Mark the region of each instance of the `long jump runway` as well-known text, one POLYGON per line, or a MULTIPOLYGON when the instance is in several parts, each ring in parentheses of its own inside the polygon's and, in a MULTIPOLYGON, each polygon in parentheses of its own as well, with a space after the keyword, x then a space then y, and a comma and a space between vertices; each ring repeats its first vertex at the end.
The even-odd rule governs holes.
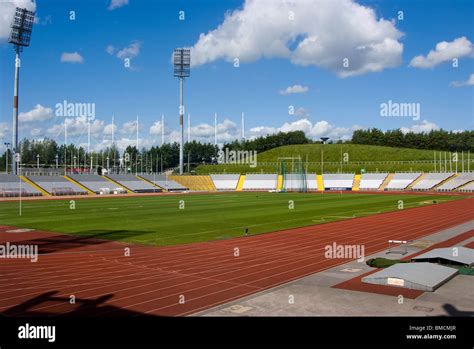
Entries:
POLYGON ((416 239, 464 222, 474 219, 474 197, 445 203, 271 233, 233 239, 168 247, 152 247, 43 232, 18 230, 12 227, 0 226, 0 244, 35 244, 39 246, 40 257, 36 263, 26 259, 0 259, 0 313, 9 316, 125 316, 156 315, 167 316, 186 315, 254 293, 348 262, 350 259, 327 259, 324 254, 326 245, 365 245, 365 256, 387 248, 387 239, 406 240, 416 239))

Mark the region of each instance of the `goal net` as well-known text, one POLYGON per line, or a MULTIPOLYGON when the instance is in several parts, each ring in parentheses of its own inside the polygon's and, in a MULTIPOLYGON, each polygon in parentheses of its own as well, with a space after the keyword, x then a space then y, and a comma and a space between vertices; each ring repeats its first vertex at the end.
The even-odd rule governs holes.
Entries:
POLYGON ((299 156, 297 157, 284 157, 278 159, 278 174, 281 179, 281 191, 284 192, 290 191, 297 192, 307 192, 307 176, 305 167, 303 162, 299 156))

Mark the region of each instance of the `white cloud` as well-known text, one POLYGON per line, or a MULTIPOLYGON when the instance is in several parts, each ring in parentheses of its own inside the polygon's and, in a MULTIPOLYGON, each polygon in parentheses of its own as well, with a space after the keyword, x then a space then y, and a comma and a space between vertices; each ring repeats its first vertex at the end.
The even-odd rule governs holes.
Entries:
POLYGON ((274 127, 264 126, 260 126, 252 128, 249 130, 250 136, 248 137, 246 136, 247 138, 253 138, 261 136, 265 136, 271 134, 277 133, 278 131, 278 129, 274 127))
POLYGON ((113 10, 122 7, 129 4, 129 0, 111 0, 111 2, 108 7, 108 10, 112 11, 113 10))
POLYGON ((40 128, 32 128, 30 131, 31 136, 36 137, 40 135, 41 135, 42 131, 42 129, 40 128))
MULTIPOLYGON (((73 118, 66 118, 65 121, 67 127, 67 131, 68 137, 72 137, 76 136, 87 135, 88 129, 88 120, 87 116, 81 116, 73 118)), ((91 136, 96 136, 100 135, 103 131, 104 127, 104 121, 97 118, 90 122, 90 132, 91 136)), ((64 133, 64 122, 54 125, 47 129, 47 133, 54 138, 64 133)))
POLYGON ((113 124, 109 124, 105 126, 103 132, 106 135, 112 135, 112 133, 116 134, 117 132, 117 125, 113 124))
POLYGON ((474 46, 465 36, 458 38, 451 42, 444 41, 437 43, 435 49, 430 51, 426 56, 421 55, 414 57, 411 61, 409 65, 415 68, 432 68, 444 62, 450 61, 456 58, 461 58, 467 56, 472 56, 474 52, 474 46))
POLYGON ((37 104, 33 109, 27 112, 20 113, 19 116, 19 120, 24 123, 45 121, 53 118, 54 116, 53 110, 51 108, 42 106, 41 104, 37 104))
POLYGON ((11 25, 15 11, 15 8, 18 7, 25 8, 31 11, 36 11, 36 5, 34 2, 27 0, 10 0, 8 1, 0 1, 0 42, 4 42, 8 40, 10 33, 11 29, 11 25))
POLYGON ((346 140, 351 138, 354 131, 362 128, 356 124, 351 127, 337 127, 324 120, 317 121, 315 124, 306 118, 303 118, 292 122, 286 122, 279 128, 264 126, 255 127, 249 130, 248 138, 252 139, 259 136, 264 136, 281 132, 303 131, 306 135, 308 137, 312 139, 318 139, 324 136, 329 137, 334 140, 340 140, 338 139, 346 140))
MULTIPOLYGON (((217 138, 219 143, 231 141, 239 137, 240 133, 239 134, 240 130, 236 123, 226 118, 221 122, 217 124, 217 138)), ((191 127, 191 136, 193 140, 205 142, 214 142, 214 125, 212 124, 202 123, 191 127)), ((174 138, 173 132, 170 132, 169 138, 172 139, 174 138)), ((175 140, 179 140, 179 132, 175 140)), ((185 135, 185 139, 187 139, 187 135, 185 135)))
POLYGON ((63 63, 77 63, 82 64, 84 61, 83 57, 77 52, 72 52, 70 53, 66 52, 65 52, 61 54, 61 56, 60 61, 63 63))
POLYGON ((152 135, 161 135, 162 131, 163 130, 165 134, 169 133, 169 131, 165 124, 161 124, 163 123, 161 121, 157 121, 150 127, 149 132, 152 135))
MULTIPOLYGON (((113 141, 115 145, 122 153, 128 146, 135 147, 137 144, 136 138, 132 138, 122 137, 123 138, 118 138, 113 141)), ((90 148, 94 151, 99 151, 111 146, 111 139, 103 139, 102 141, 95 144, 90 148)), ((149 148, 154 145, 153 141, 147 138, 138 138, 138 144, 139 149, 145 148, 149 148)))
POLYGON ((142 44, 141 42, 137 41, 132 41, 128 46, 117 51, 116 55, 119 59, 123 60, 127 58, 131 59, 136 57, 139 55, 142 44))
POLYGON ((309 116, 309 111, 307 110, 303 107, 299 107, 295 110, 294 115, 298 117, 308 118, 309 116))
POLYGON ((7 137, 7 133, 9 132, 9 124, 5 122, 0 122, 0 139, 3 139, 7 137))
POLYGON ((223 22, 215 29, 201 35, 191 50, 191 64, 196 66, 222 59, 229 61, 239 58, 240 62, 251 62, 263 58, 279 57, 288 59, 294 64, 306 66, 312 65, 333 71, 341 77, 353 76, 399 66, 402 59, 403 45, 398 41, 403 35, 395 26, 393 22, 377 17, 373 9, 358 4, 351 0, 309 0, 287 1, 261 0, 246 0, 242 8, 226 14, 223 22), (345 58, 349 59, 349 65, 345 68, 342 63, 345 58))
POLYGON ((451 82, 450 86, 455 87, 472 86, 474 85, 474 74, 471 74, 467 80, 465 81, 455 81, 451 82))
POLYGON ((109 55, 113 55, 115 51, 115 49, 113 45, 109 45, 106 47, 106 51, 109 55))
POLYGON ((131 71, 138 71, 139 69, 131 64, 131 60, 139 56, 142 45, 142 41, 133 41, 127 46, 121 49, 113 46, 114 45, 109 45, 106 47, 106 51, 108 54, 116 57, 122 61, 126 60, 130 60, 129 65, 124 66, 131 71))
MULTIPOLYGON (((132 135, 136 134, 137 130, 137 121, 136 120, 132 121, 123 123, 122 127, 120 130, 120 134, 127 135, 132 135)), ((139 133, 142 129, 143 125, 144 124, 139 121, 138 126, 139 124, 139 133)))
POLYGON ((437 124, 430 122, 426 120, 423 120, 421 124, 416 124, 410 127, 403 127, 399 129, 404 133, 408 133, 410 132, 417 133, 428 133, 431 131, 435 130, 439 130, 440 128, 437 124))
POLYGON ((288 86, 285 90, 280 90, 279 94, 283 95, 296 94, 305 93, 310 89, 306 86, 298 85, 288 86))
POLYGON ((11 142, 11 136, 9 126, 9 124, 5 122, 0 122, 0 154, 6 151, 6 146, 3 144, 6 142, 11 142))

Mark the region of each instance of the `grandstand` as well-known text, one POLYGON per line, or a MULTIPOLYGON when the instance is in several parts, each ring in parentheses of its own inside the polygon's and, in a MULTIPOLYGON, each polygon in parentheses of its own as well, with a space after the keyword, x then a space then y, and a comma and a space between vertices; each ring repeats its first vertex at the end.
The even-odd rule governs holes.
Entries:
POLYGON ((125 191, 123 187, 118 186, 112 182, 106 179, 101 176, 92 174, 69 174, 68 177, 77 182, 91 191, 97 194, 107 194, 117 192, 121 192, 125 191))
POLYGON ((352 173, 346 174, 348 173, 341 173, 339 174, 323 174, 323 185, 326 190, 351 190, 353 185, 354 179, 354 174, 352 173))
POLYGON ((326 173, 322 175, 299 173, 292 173, 281 174, 273 173, 265 173, 241 175, 237 174, 212 174, 208 176, 202 175, 168 176, 161 174, 144 174, 140 175, 126 174, 111 174, 104 176, 93 174, 68 174, 67 176, 30 174, 26 176, 17 177, 10 175, 0 175, 0 197, 15 196, 20 196, 20 178, 22 181, 21 196, 50 195, 116 194, 129 192, 140 193, 150 193, 163 191, 181 191, 185 190, 200 191, 237 191, 278 190, 291 192, 300 191, 344 190, 399 191, 405 190, 422 191, 448 191, 473 192, 474 184, 474 172, 468 172, 456 174, 450 172, 444 173, 433 172, 424 174, 416 172, 404 173, 363 173, 360 177, 360 183, 353 173, 326 173))
POLYGON ((139 178, 132 174, 108 174, 106 177, 121 185, 125 188, 136 193, 159 192, 161 190, 149 182, 139 178))
POLYGON ((65 178, 61 176, 46 176, 30 175, 26 178, 48 193, 54 196, 67 195, 86 195, 87 191, 83 189, 79 186, 71 182, 65 178))
POLYGON ((6 174, 0 174, 0 197, 8 197, 31 196, 41 196, 42 194, 40 191, 27 183, 23 182, 18 176, 6 174))
POLYGON ((420 181, 413 185, 412 190, 429 190, 454 175, 454 173, 427 173, 420 181))
POLYGON ((276 190, 277 186, 278 174, 246 174, 245 181, 243 185, 242 190, 276 190))
POLYGON ((465 192, 474 192, 474 181, 467 184, 468 185, 462 186, 462 187, 458 189, 458 191, 465 192))
POLYGON ((211 174, 210 176, 216 189, 219 190, 236 190, 238 182, 240 178, 240 174, 211 174))
POLYGON ((406 188, 413 182, 422 174, 420 173, 395 173, 392 178, 391 180, 385 188, 384 190, 403 190, 406 188))
POLYGON ((359 188, 361 190, 378 190, 388 175, 388 173, 365 173, 361 175, 361 178, 359 188))
POLYGON ((211 178, 209 176, 205 176, 191 175, 190 176, 184 175, 178 176, 171 176, 168 178, 194 191, 215 191, 216 189, 213 183, 211 178))
POLYGON ((474 172, 466 172, 462 173, 459 173, 457 176, 450 180, 444 183, 440 186, 435 189, 437 191, 451 191, 456 189, 467 184, 472 181, 474 181, 474 172))
POLYGON ((159 174, 141 174, 137 176, 143 179, 154 184, 159 187, 167 191, 177 191, 188 190, 188 188, 170 179, 165 175, 159 174))

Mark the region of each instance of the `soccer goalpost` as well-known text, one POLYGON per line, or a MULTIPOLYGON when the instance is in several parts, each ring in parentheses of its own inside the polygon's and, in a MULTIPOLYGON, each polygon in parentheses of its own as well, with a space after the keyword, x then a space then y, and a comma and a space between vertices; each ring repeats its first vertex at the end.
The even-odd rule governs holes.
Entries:
POLYGON ((278 175, 282 177, 282 181, 281 192, 293 191, 302 192, 307 192, 307 178, 306 169, 302 160, 300 156, 294 157, 278 157, 278 175))

